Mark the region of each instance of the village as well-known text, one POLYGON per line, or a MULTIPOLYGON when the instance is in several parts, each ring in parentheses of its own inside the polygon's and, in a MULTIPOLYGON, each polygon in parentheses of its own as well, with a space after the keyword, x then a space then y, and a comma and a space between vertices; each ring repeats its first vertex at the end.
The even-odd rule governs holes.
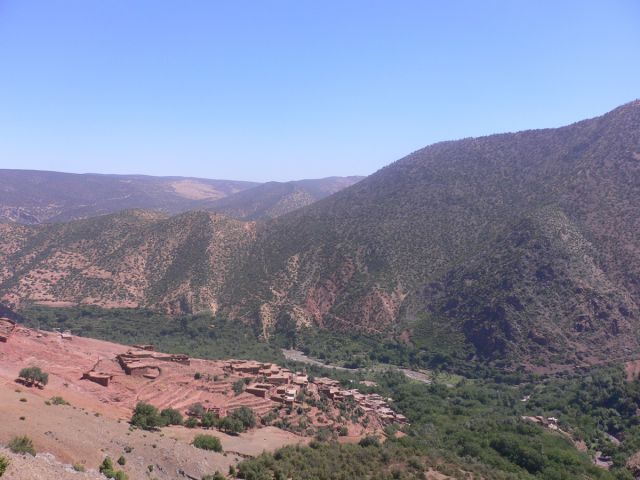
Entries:
MULTIPOLYGON (((407 418, 394 411, 390 404, 392 400, 375 393, 363 393, 355 388, 343 388, 339 381, 324 377, 314 377, 307 374, 306 370, 292 371, 274 363, 245 360, 223 360, 217 361, 192 358, 184 354, 173 354, 156 351, 155 346, 138 344, 130 347, 111 348, 108 352, 96 352, 76 363, 68 360, 78 353, 77 346, 87 340, 68 331, 48 332, 23 328, 8 319, 0 319, 0 342, 27 341, 42 352, 40 366, 45 370, 65 376, 64 385, 75 385, 68 393, 83 396, 83 401, 93 398, 101 404, 116 407, 121 411, 130 411, 140 400, 160 408, 174 408, 186 415, 192 413, 194 405, 202 405, 200 411, 209 412, 220 418, 241 407, 250 408, 257 418, 271 417, 283 428, 290 428, 301 435, 312 435, 315 428, 328 428, 334 431, 344 429, 354 436, 370 434, 390 424, 407 424, 407 418), (306 424, 307 428, 297 429, 289 425, 306 424), (357 412, 358 416, 347 415, 346 411, 357 412)), ((373 382, 364 382, 368 386, 375 386, 373 382)))
POLYGON ((297 402, 298 394, 303 390, 308 394, 319 397, 323 396, 336 403, 352 401, 367 415, 375 416, 383 426, 393 423, 406 424, 407 420, 405 416, 395 412, 389 405, 390 399, 385 399, 378 394, 364 394, 355 389, 343 389, 339 381, 324 377, 310 379, 304 371, 294 372, 271 363, 264 363, 252 361, 232 360, 225 364, 226 370, 246 376, 252 380, 244 391, 263 398, 269 398, 275 402, 291 405, 297 402))

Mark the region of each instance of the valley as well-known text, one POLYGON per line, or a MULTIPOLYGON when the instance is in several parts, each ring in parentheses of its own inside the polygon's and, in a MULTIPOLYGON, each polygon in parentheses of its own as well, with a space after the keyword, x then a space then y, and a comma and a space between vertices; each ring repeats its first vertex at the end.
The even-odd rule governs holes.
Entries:
POLYGON ((564 127, 445 142, 421 149, 364 179, 353 177, 255 185, 215 187, 195 179, 172 180, 172 192, 184 200, 180 207, 157 196, 162 208, 137 203, 134 209, 95 210, 76 215, 73 209, 31 221, 27 216, 0 223, 0 314, 8 318, 0 323, 1 446, 27 434, 38 453, 33 459, 7 449, 8 479, 101 477, 97 468, 108 455, 129 478, 238 478, 249 480, 335 478, 322 472, 341 471, 344 478, 549 480, 581 478, 627 480, 638 477, 640 389, 636 376, 640 357, 638 269, 640 104, 637 100, 604 115, 564 127), (17 382, 23 368, 38 367, 49 376, 43 389, 17 382), (222 451, 207 452, 193 446, 201 434, 215 435, 222 451))
POLYGON ((640 142, 640 102, 634 101, 601 116, 559 128, 496 135, 435 144, 415 152, 364 179, 332 180, 322 191, 330 195, 280 215, 252 215, 255 205, 263 205, 260 191, 268 197, 280 188, 258 186, 228 195, 223 200, 242 196, 242 213, 195 210, 173 216, 145 210, 132 210, 67 222, 32 226, 8 222, 0 225, 4 241, 0 249, 0 299, 17 310, 29 305, 144 308, 171 315, 211 313, 251 326, 265 340, 305 328, 347 334, 354 333, 392 339, 428 356, 424 363, 434 363, 438 358, 456 362, 508 362, 512 367, 562 369, 577 365, 593 365, 614 357, 623 360, 639 353, 640 290, 637 283, 640 173, 637 155, 640 142))

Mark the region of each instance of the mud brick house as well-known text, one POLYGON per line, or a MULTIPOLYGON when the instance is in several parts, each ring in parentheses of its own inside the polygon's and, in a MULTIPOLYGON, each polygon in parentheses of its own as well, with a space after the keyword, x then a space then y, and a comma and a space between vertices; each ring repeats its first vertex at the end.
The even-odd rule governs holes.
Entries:
POLYGON ((83 379, 89 380, 94 382, 107 388, 113 376, 107 373, 98 372, 94 371, 91 371, 83 373, 82 378, 83 379))

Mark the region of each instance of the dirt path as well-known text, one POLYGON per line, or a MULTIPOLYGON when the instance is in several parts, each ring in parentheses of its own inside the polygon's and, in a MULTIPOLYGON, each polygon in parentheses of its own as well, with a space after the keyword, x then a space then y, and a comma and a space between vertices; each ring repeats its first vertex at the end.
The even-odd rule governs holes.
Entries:
MULTIPOLYGON (((361 372, 369 372, 376 371, 376 368, 348 368, 336 365, 326 363, 308 356, 301 351, 289 349, 282 349, 282 352, 286 359, 311 365, 314 365, 330 369, 334 369, 342 371, 361 372)), ((404 374, 407 378, 427 384, 432 383, 429 373, 424 371, 419 371, 403 368, 393 365, 387 365, 385 366, 396 370, 404 374)))

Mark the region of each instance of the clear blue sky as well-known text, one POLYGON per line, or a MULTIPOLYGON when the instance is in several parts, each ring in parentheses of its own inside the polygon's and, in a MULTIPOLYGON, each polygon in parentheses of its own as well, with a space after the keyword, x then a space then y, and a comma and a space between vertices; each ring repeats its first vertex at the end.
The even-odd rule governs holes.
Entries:
POLYGON ((0 0, 0 167, 43 169, 77 172, 136 173, 258 180, 279 180, 370 173, 416 149, 437 141, 514 130, 561 125, 600 114, 640 96, 640 1, 603 0, 457 1, 243 0, 0 0))

